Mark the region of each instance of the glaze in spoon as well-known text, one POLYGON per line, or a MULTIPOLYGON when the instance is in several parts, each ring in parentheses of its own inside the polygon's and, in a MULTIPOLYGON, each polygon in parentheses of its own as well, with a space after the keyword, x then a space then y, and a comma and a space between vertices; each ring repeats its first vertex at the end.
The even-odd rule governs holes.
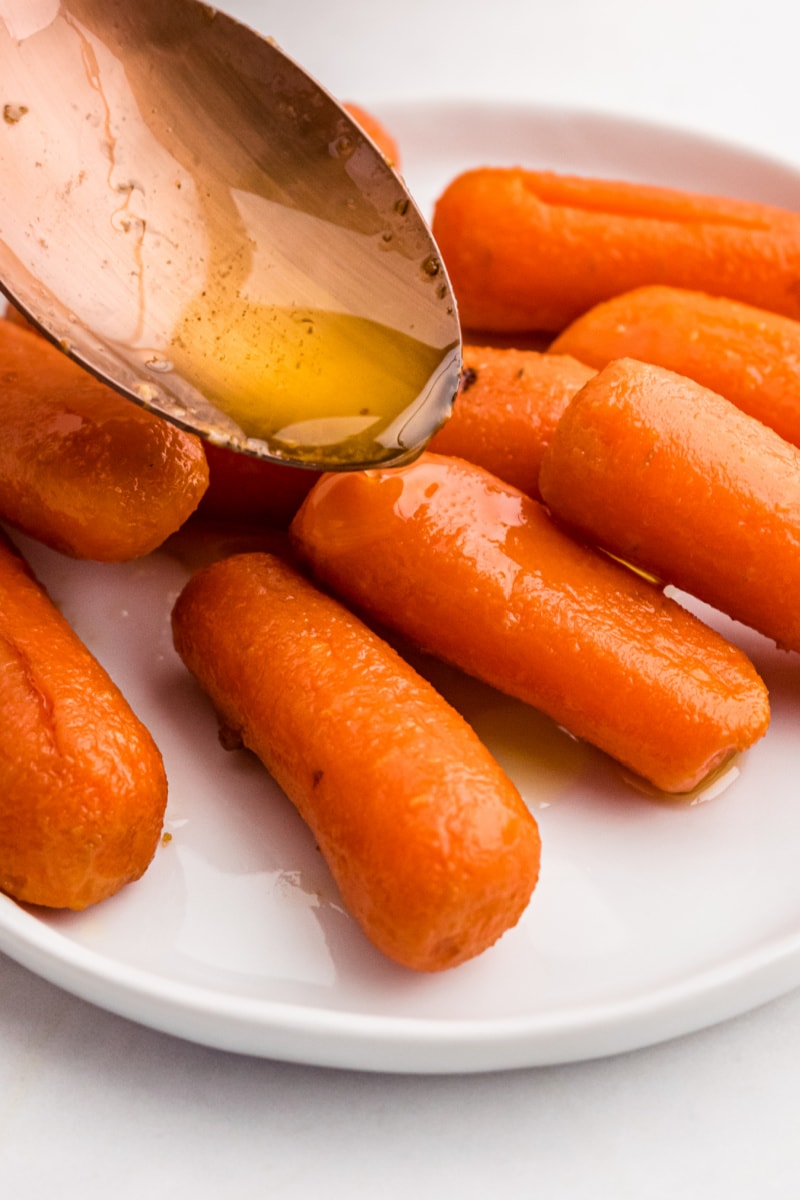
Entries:
POLYGON ((0 289, 67 354, 134 401, 222 445, 270 459, 332 469, 407 461, 418 453, 449 412, 458 382, 460 335, 452 290, 429 230, 398 175, 340 105, 270 40, 195 0, 0 0, 0 289))

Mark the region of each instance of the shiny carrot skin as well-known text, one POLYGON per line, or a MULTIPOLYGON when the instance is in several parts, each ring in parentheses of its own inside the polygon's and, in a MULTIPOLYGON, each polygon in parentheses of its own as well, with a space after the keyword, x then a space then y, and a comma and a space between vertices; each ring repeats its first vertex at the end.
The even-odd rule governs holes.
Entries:
POLYGON ((110 896, 144 873, 157 848, 167 799, 167 783, 161 756, 152 738, 103 669, 66 622, 10 543, 0 536, 0 890, 24 903, 81 910, 110 896))
POLYGON ((673 370, 717 392, 741 409, 770 427, 796 446, 800 446, 800 321, 722 297, 676 288, 651 286, 625 293, 600 304, 568 326, 548 349, 556 355, 569 354, 598 369, 615 359, 632 358, 673 370))
POLYGON ((459 175, 440 196, 435 209, 433 231, 453 285, 464 327, 491 331, 560 330, 583 313, 612 296, 643 285, 664 284, 723 295, 798 319, 800 315, 800 215, 773 206, 632 183, 607 181, 512 168, 482 168, 459 175))
POLYGON ((88 374, 38 335, 9 320, 0 320, 0 408, 3 420, 3 436, 0 440, 0 519, 70 556, 101 561, 125 561, 151 552, 182 525, 196 507, 208 484, 208 470, 201 440, 133 404, 88 374))
POLYGON ((429 453, 407 468, 325 476, 315 485, 291 526, 295 544, 321 582, 368 616, 405 636, 427 651, 540 710, 579 737, 600 748, 664 792, 689 792, 733 752, 747 748, 766 731, 769 712, 765 687, 745 655, 640 576, 570 538, 552 522, 543 506, 474 465, 429 453))
POLYGON ((546 503, 559 518, 611 552, 694 595, 790 649, 800 649, 800 451, 717 394, 664 368, 624 359, 609 364, 577 394, 564 414, 541 467, 540 484, 546 503))
POLYGON ((310 827, 340 889, 345 905, 374 945, 402 965, 422 972, 450 968, 485 950, 518 920, 528 903, 538 876, 540 847, 537 824, 511 782, 461 716, 393 650, 336 601, 318 591, 294 569, 270 554, 248 553, 221 560, 195 574, 181 593, 173 612, 174 641, 179 654, 211 699, 224 724, 261 759, 310 827))
POLYGON ((428 447, 434 452, 462 458, 484 467, 498 477, 534 497, 538 496, 538 472, 542 456, 560 416, 577 390, 594 374, 594 370, 569 355, 546 354, 535 350, 465 345, 460 386, 451 417, 434 437, 428 447))

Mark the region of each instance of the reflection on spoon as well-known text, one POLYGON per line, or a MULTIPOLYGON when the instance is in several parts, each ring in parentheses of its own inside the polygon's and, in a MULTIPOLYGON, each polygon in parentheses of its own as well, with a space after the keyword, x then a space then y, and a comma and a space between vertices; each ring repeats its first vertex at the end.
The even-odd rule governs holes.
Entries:
POLYGON ((134 400, 221 444, 279 460, 326 468, 404 461, 417 453, 448 414, 458 383, 460 337, 452 292, 429 231, 398 177, 343 109, 273 44, 195 0, 139 0, 0 0, 0 284, 11 299, 70 355, 134 400))

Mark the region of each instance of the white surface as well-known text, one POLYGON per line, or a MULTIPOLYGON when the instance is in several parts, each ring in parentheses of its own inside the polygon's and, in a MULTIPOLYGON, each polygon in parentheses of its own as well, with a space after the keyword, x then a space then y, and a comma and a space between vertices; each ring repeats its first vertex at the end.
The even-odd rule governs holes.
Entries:
MULTIPOLYGON (((216 721, 170 647, 169 614, 177 589, 209 546, 191 531, 144 561, 111 568, 73 562, 26 541, 24 552, 73 626, 118 682, 163 749, 171 788, 165 828, 171 836, 140 883, 86 914, 30 914, 0 897, 0 949, 90 1001, 159 1029, 220 1048, 327 1066, 421 1072, 465 1072, 573 1061, 640 1047, 729 1017, 800 984, 800 886, 796 867, 800 820, 795 781, 800 759, 796 741, 800 699, 789 683, 800 661, 713 614, 709 618, 747 649, 771 689, 772 722, 767 737, 692 804, 655 802, 633 789, 616 767, 521 706, 445 670, 433 675, 509 770, 541 824, 543 875, 521 923, 480 959, 438 977, 410 977, 375 954, 345 912, 310 835, 252 759, 223 751, 216 736, 216 721), (760 862, 770 856, 769 881, 759 882, 760 862)), ((428 104, 384 109, 406 152, 405 173, 425 210, 455 172, 484 161, 519 161, 530 145, 554 169, 646 179, 791 203, 800 175, 687 135, 664 134, 652 126, 515 107, 428 104)))
MULTIPOLYGON (((739 1019, 652 1049, 594 1062, 465 1078, 415 1078, 293 1067, 196 1047, 103 1013, 34 976, 9 959, 0 959, 0 1179, 9 1195, 39 1198, 49 1187, 66 1196, 173 1196, 177 1187, 199 1200, 214 1195, 260 1196, 282 1187, 297 1197, 483 1195, 527 1186, 555 1200, 583 1197, 792 1197, 800 1189, 796 1065, 800 1044, 800 996, 797 992, 739 1019)), ((422 96, 523 99, 651 117, 744 142, 798 164, 796 65, 800 11, 789 2, 753 5, 682 0, 650 6, 631 0, 495 3, 486 9, 448 3, 256 3, 225 6, 270 33, 342 96, 372 103, 422 96)), ((756 824, 748 884, 768 891, 774 873, 756 824)), ((786 695, 797 695, 797 680, 786 671, 786 695)))

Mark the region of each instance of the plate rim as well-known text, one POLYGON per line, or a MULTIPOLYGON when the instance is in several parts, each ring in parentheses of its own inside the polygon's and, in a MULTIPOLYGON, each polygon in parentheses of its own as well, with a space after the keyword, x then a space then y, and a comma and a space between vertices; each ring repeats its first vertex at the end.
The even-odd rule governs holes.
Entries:
POLYGON ((97 1007, 158 1031, 213 1048, 307 1065, 403 1074, 464 1074, 588 1061, 655 1045, 746 1013, 800 985, 800 931, 788 933, 731 960, 725 959, 683 979, 629 998, 491 1019, 393 1016, 358 1013, 214 991, 180 981, 105 956, 62 935, 10 898, 0 894, 0 946, 3 952, 36 975, 97 1007), (411 1047, 425 1052, 425 1063, 407 1058, 411 1047), (785 962, 793 962, 793 983, 786 983, 785 962), (747 986, 735 999, 729 992, 733 983, 747 986), (696 1010, 699 998, 710 1008, 702 1014, 696 1010), (148 1010, 144 1019, 136 1001, 144 1002, 148 1010), (215 1026, 220 1017, 229 1022, 225 1030, 215 1026))

